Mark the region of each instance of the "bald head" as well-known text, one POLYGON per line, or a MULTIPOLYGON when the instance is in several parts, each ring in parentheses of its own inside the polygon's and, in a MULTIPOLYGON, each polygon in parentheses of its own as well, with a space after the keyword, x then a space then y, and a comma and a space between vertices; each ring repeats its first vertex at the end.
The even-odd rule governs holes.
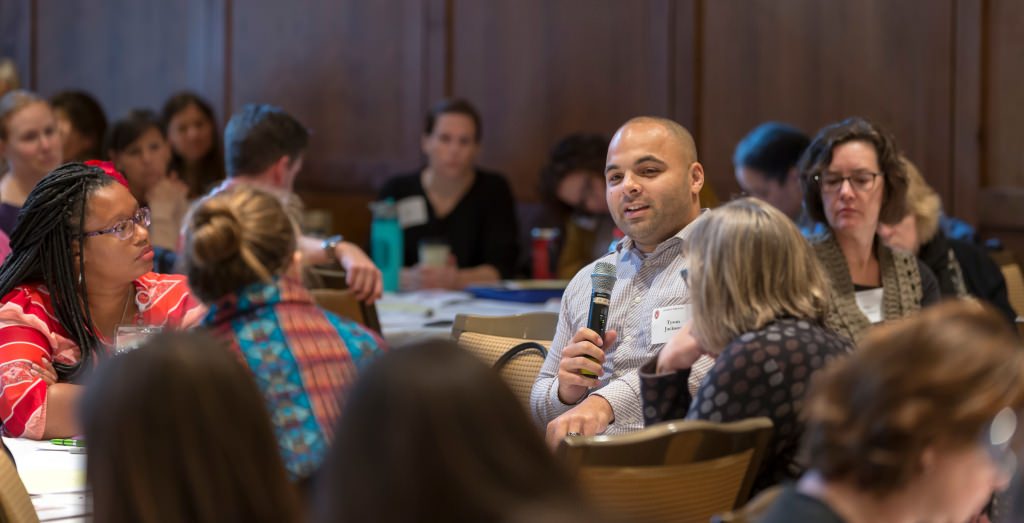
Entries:
POLYGON ((623 124, 617 131, 613 137, 612 142, 616 141, 622 133, 633 129, 652 126, 656 126, 665 130, 675 141, 675 146, 682 155, 682 159, 687 163, 698 162, 698 156, 695 141, 691 133, 684 127, 678 123, 670 119, 661 117, 649 116, 640 116, 632 118, 623 124))

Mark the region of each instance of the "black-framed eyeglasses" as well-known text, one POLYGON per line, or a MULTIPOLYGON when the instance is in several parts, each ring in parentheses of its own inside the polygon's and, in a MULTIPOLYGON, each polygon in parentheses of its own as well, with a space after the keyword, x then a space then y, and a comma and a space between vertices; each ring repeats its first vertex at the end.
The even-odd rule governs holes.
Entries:
POLYGON ((84 237, 93 237, 108 234, 112 234, 120 240, 129 240, 134 236, 137 224, 148 228, 152 220, 149 207, 140 207, 130 218, 117 222, 112 226, 102 230, 84 233, 84 237))
POLYGON ((839 192, 844 182, 848 181, 854 190, 862 193, 871 191, 875 187, 877 180, 881 175, 877 173, 866 171, 859 171, 847 176, 836 173, 826 173, 822 175, 814 175, 814 181, 820 185, 822 191, 828 193, 835 193, 839 192))

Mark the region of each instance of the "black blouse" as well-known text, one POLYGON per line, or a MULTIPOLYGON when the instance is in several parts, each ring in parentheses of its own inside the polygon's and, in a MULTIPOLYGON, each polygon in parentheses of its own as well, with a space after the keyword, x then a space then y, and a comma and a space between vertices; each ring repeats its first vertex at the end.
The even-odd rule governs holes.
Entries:
POLYGON ((727 345, 702 383, 695 398, 690 397, 687 385, 689 369, 662 375, 655 375, 657 356, 640 369, 641 387, 645 424, 683 418, 727 422, 762 416, 770 418, 774 425, 772 441, 753 488, 755 492, 784 481, 797 479, 804 470, 796 458, 803 427, 799 415, 804 395, 813 375, 833 359, 849 353, 853 348, 852 342, 813 321, 785 318, 774 321, 758 331, 742 334, 727 345))
POLYGON ((437 217, 421 184, 420 171, 395 177, 388 181, 380 192, 379 199, 393 198, 397 203, 406 198, 423 198, 427 211, 426 223, 408 226, 403 229, 404 243, 404 265, 408 267, 418 263, 420 241, 441 239, 447 242, 456 258, 459 268, 470 268, 485 264, 493 265, 504 278, 513 278, 519 251, 515 203, 509 186, 503 176, 478 169, 472 186, 449 214, 442 218, 437 217))

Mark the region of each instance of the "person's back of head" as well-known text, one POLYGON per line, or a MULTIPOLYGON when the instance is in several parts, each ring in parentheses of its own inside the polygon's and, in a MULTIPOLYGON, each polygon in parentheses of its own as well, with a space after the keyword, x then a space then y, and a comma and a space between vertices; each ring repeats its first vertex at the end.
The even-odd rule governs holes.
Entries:
POLYGON ((249 372, 228 349, 202 333, 161 334, 136 350, 113 358, 100 367, 87 386, 80 408, 89 454, 86 477, 92 491, 94 520, 109 522, 185 521, 206 522, 296 521, 296 497, 277 452, 277 444, 263 400, 249 372))
POLYGON ((292 214, 281 196, 246 184, 227 188, 197 202, 185 219, 184 269, 194 294, 205 303, 212 303, 249 285, 259 282, 270 283, 290 266, 296 252, 298 232, 292 214))
POLYGON ((694 307, 694 328, 705 347, 711 351, 720 351, 732 339, 744 333, 760 329, 774 320, 787 317, 821 321, 826 314, 829 297, 829 288, 827 278, 810 246, 792 221, 774 206, 755 198, 741 198, 705 213, 687 229, 683 252, 689 263, 687 280, 694 307))
POLYGON ((949 521, 956 520, 953 511, 976 513, 980 506, 969 507, 970 503, 985 503, 1005 465, 1016 465, 1012 453, 1007 454, 1010 432, 1002 442, 991 438, 994 420, 1024 409, 1024 354, 1020 342, 999 314, 975 301, 956 300, 925 309, 921 314, 878 327, 868 334, 851 356, 835 363, 816 376, 805 403, 807 423, 804 439, 810 462, 826 481, 841 482, 877 497, 914 495, 922 497, 920 501, 949 511, 949 521), (963 462, 954 485, 943 484, 951 460, 976 455, 986 457, 963 462))
POLYGON ((64 141, 64 161, 83 161, 91 159, 101 159, 105 158, 103 146, 107 128, 107 118, 99 102, 90 94, 84 91, 77 90, 61 91, 52 97, 49 101, 61 120, 65 117, 70 127, 62 130, 65 136, 64 141))
POLYGON ((784 184, 789 171, 796 166, 802 154, 810 143, 810 138, 799 130, 789 125, 777 122, 767 122, 756 127, 739 142, 734 152, 733 163, 735 168, 746 167, 756 169, 779 184, 784 184))
POLYGON ((331 455, 324 464, 319 491, 318 521, 500 521, 532 506, 577 502, 570 478, 554 460, 525 411, 497 373, 468 352, 447 341, 434 340, 395 350, 376 361, 362 376, 347 399, 331 455))
POLYGON ((226 170, 229 177, 261 174, 285 156, 293 163, 301 158, 308 144, 309 132, 298 120, 278 107, 265 104, 248 104, 230 118, 225 130, 225 156, 226 170))

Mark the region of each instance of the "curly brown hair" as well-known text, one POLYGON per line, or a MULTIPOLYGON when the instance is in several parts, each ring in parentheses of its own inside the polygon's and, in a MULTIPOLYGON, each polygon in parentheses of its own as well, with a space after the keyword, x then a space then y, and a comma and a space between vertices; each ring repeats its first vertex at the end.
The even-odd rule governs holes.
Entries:
POLYGON ((812 468, 819 470, 826 479, 847 481, 868 492, 883 494, 897 490, 913 481, 921 472, 921 455, 930 446, 958 449, 975 444, 984 427, 1006 406, 1019 411, 1024 405, 1024 352, 1021 343, 998 313, 976 301, 956 300, 934 306, 913 317, 884 325, 871 332, 849 358, 835 363, 814 378, 804 412, 807 422, 804 440, 812 468))
POLYGON ((802 156, 798 165, 804 197, 805 208, 812 219, 819 222, 827 223, 820 186, 817 180, 828 168, 832 161, 833 150, 842 144, 855 141, 861 141, 872 145, 877 153, 879 166, 884 183, 883 198, 879 215, 879 222, 886 224, 896 224, 905 216, 905 202, 907 186, 907 178, 904 165, 901 161, 899 151, 892 135, 878 125, 859 117, 852 117, 822 128, 802 156))

